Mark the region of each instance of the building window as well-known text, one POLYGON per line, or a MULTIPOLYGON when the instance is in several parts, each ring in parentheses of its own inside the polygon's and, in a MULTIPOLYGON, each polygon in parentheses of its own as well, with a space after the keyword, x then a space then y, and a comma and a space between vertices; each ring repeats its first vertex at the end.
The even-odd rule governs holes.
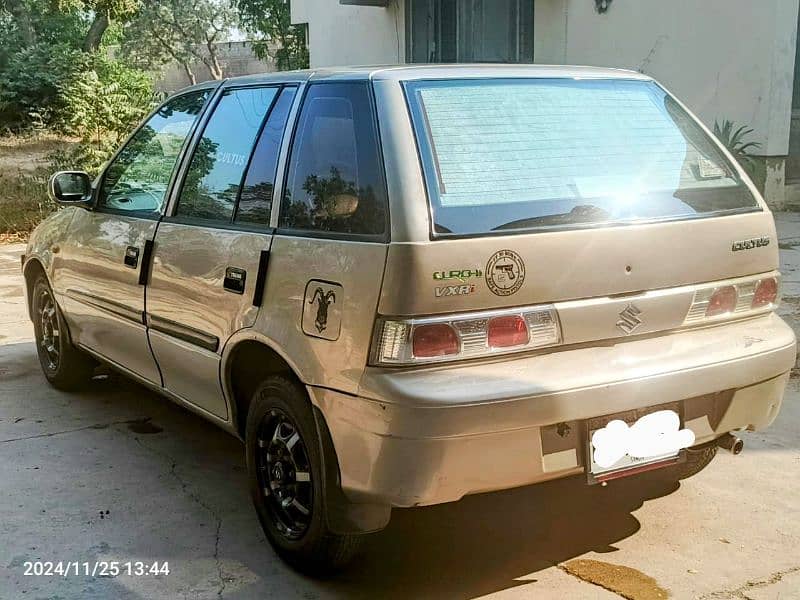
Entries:
POLYGON ((491 62, 524 63, 533 62, 534 17, 534 0, 407 0, 407 61, 413 63, 491 62))

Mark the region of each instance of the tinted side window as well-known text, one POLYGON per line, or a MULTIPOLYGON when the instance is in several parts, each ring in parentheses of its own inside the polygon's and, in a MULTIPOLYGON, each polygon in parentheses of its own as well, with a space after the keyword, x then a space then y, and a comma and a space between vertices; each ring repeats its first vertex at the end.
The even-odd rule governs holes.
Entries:
POLYGON ((386 226, 386 193, 376 126, 367 82, 354 83, 318 84, 310 86, 302 110, 293 142, 292 154, 286 189, 281 208, 280 227, 285 228, 354 234, 383 234, 386 226))
POLYGON ((135 212, 158 212, 165 198, 171 177, 182 148, 211 91, 201 91, 186 94, 171 100, 163 106, 141 127, 106 170, 98 198, 98 207, 135 212))
POLYGON ((224 93, 213 113, 194 152, 181 192, 177 210, 179 216, 208 220, 231 222, 245 169, 265 117, 278 92, 278 88, 250 88, 229 90, 224 93))
POLYGON ((283 133, 297 88, 284 88, 271 111, 255 149, 241 193, 234 222, 261 225, 269 225, 277 165, 283 133))

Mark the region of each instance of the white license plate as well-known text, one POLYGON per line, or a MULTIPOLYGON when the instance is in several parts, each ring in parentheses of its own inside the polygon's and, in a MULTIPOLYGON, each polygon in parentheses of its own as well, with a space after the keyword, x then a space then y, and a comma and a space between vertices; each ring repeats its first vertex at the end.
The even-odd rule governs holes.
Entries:
POLYGON ((589 431, 590 473, 595 476, 618 471, 632 470, 645 465, 677 459, 681 450, 694 444, 695 437, 691 429, 680 429, 680 418, 677 412, 670 410, 661 410, 643 416, 630 424, 620 419, 612 419, 604 427, 589 431))

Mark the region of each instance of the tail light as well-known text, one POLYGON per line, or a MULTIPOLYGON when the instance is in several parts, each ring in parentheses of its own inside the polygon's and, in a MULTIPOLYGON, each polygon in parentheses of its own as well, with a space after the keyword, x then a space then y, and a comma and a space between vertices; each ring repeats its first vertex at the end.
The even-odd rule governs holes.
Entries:
POLYGON ((443 357, 458 354, 460 347, 460 342, 454 329, 449 324, 443 323, 435 324, 422 325, 414 329, 413 336, 413 356, 420 358, 430 358, 443 357))
POLYGON ((556 345, 561 342, 561 333, 556 310, 551 306, 481 312, 420 319, 380 319, 377 324, 371 363, 379 365, 398 365, 419 364, 488 356, 518 352, 556 345))
POLYGON ((491 318, 488 323, 488 346, 492 348, 504 348, 525 345, 529 342, 529 334, 527 324, 521 315, 510 315, 491 318))
POLYGON ((778 282, 776 278, 767 278, 767 279, 760 280, 756 286, 751 306, 753 308, 760 308, 772 305, 776 303, 778 295, 778 282))
POLYGON ((735 310, 737 303, 738 293, 735 286, 729 285, 715 289, 709 301, 706 311, 706 317, 711 317, 731 313, 735 310))
POLYGON ((684 321, 684 325, 688 325, 734 317, 746 316, 750 314, 758 314, 775 308, 779 301, 780 290, 779 277, 772 276, 763 278, 753 278, 738 281, 729 285, 700 288, 695 291, 691 306, 684 321))

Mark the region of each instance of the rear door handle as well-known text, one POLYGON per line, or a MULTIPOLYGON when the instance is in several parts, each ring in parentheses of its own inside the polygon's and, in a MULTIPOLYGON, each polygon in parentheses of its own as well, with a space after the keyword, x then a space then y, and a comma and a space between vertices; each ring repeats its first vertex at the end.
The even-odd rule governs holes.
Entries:
POLYGON ((253 298, 253 305, 257 307, 262 306, 264 293, 269 260, 270 252, 269 250, 262 250, 260 256, 258 269, 253 298))
POLYGON ((124 257, 124 264, 128 267, 133 269, 137 268, 139 260, 139 248, 131 246, 127 246, 124 257))
POLYGON ((246 271, 242 269, 234 267, 228 267, 225 272, 225 276, 223 286, 225 290, 238 294, 244 294, 246 281, 246 271))

